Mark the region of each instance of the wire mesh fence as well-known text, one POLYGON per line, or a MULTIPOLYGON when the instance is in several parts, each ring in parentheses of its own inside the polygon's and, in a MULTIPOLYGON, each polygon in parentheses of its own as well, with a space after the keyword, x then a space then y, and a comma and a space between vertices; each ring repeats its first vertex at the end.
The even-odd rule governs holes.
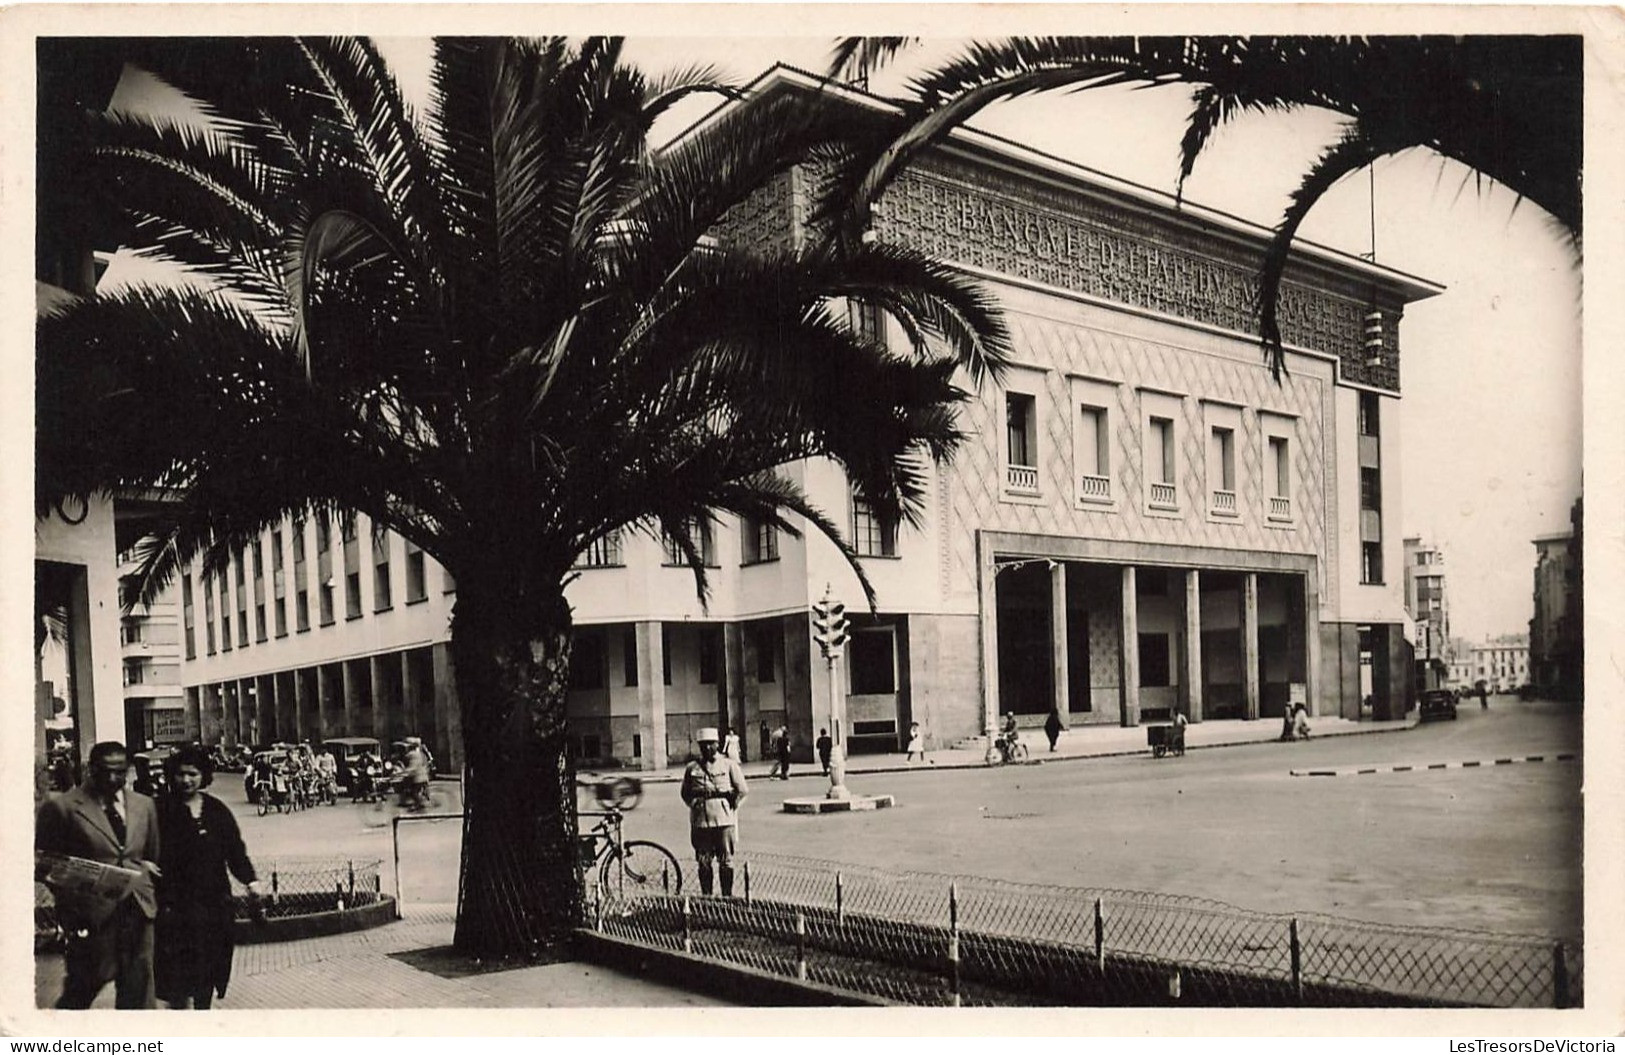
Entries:
MULTIPOLYGON (((234 919, 244 920, 311 915, 322 912, 345 910, 375 903, 382 897, 380 859, 281 856, 256 860, 256 866, 265 894, 257 903, 248 896, 244 887, 232 879, 234 919)), ((61 934, 54 896, 44 883, 34 882, 34 943, 36 951, 60 948, 61 934)))
POLYGON ((1363 923, 1312 914, 1286 915, 1253 912, 1205 899, 1127 891, 1052 887, 960 876, 899 872, 778 855, 754 854, 740 861, 733 898, 700 896, 692 861, 683 861, 681 876, 659 884, 604 884, 589 878, 589 926, 615 936, 909 1004, 948 1005, 1427 1007, 1567 1007, 1582 1003, 1580 946, 1541 938, 1363 923))

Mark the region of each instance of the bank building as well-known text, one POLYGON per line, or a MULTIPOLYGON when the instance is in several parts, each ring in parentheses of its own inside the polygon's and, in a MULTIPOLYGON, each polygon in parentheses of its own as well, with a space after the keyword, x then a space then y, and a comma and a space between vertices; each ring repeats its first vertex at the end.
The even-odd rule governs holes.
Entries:
MULTIPOLYGON (((571 746, 581 763, 660 768, 688 757, 695 728, 723 723, 741 732, 747 759, 759 756, 761 728, 788 724, 801 759, 831 720, 831 672, 814 641, 808 607, 829 593, 849 607, 851 642, 834 671, 849 752, 898 751, 917 722, 929 748, 979 741, 1006 712, 1035 727, 1056 707, 1068 727, 1142 724, 1184 713, 1191 723, 1269 721, 1299 699, 1317 716, 1396 718, 1409 706, 1411 647, 1406 641, 1399 503, 1400 321, 1407 304, 1442 292, 1438 285, 1301 241, 1295 246, 1280 301, 1286 370, 1277 380, 1260 354, 1252 296, 1267 229, 964 129, 902 175, 872 212, 871 237, 915 246, 977 277, 998 296, 1012 334, 1014 361, 1001 378, 966 387, 961 450, 938 470, 918 527, 877 519, 830 461, 783 467, 846 532, 877 591, 871 613, 851 571, 828 540, 724 516, 702 534, 714 595, 702 609, 688 567, 656 537, 625 530, 582 553, 568 595, 577 621, 569 703, 571 746)), ((443 765, 460 763, 462 734, 447 641, 456 585, 420 550, 366 523, 287 520, 210 578, 193 567, 177 581, 186 734, 212 742, 422 735, 443 765)), ((717 234, 757 245, 796 238, 811 208, 809 174, 791 171, 717 234)), ((817 79, 778 67, 755 82, 751 95, 820 89, 817 79)), ((879 113, 887 104, 856 89, 827 89, 838 104, 879 113)), ((870 314, 854 321, 884 335, 890 321, 870 314)))

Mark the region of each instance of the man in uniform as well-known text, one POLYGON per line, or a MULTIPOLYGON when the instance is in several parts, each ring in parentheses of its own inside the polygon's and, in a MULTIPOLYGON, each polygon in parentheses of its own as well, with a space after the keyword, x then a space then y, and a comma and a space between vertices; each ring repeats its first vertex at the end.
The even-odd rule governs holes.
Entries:
POLYGON ((686 766, 680 790, 681 797, 690 810, 691 842, 696 854, 701 893, 709 896, 713 889, 713 864, 720 875, 722 896, 732 896, 734 875, 733 860, 737 846, 737 811, 747 792, 745 778, 738 763, 719 753, 719 738, 716 728, 707 727, 699 729, 696 738, 702 757, 686 766))

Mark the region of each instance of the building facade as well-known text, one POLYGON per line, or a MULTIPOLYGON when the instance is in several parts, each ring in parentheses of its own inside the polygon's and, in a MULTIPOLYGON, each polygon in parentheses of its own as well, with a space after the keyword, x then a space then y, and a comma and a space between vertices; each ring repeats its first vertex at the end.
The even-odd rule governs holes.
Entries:
POLYGON ((1583 697, 1584 635, 1583 610, 1583 504, 1577 499, 1570 512, 1571 530, 1539 536, 1533 540, 1536 551, 1533 594, 1534 612, 1529 624, 1530 684, 1536 693, 1547 698, 1578 700, 1583 697))
POLYGON ((1414 648, 1417 672, 1417 688, 1424 689, 1441 687, 1449 680, 1451 660, 1450 614, 1443 554, 1437 547, 1425 545, 1419 535, 1403 539, 1405 595, 1406 607, 1415 627, 1414 648))
MULTIPOLYGON (((962 132, 903 177, 872 212, 871 236, 917 247, 983 280, 1001 300, 1017 355, 1001 380, 965 384, 962 449, 939 469, 918 524, 881 522, 831 462, 782 467, 848 533, 878 594, 871 613, 845 560, 822 537, 784 538, 768 526, 728 518, 711 524, 704 545, 714 595, 702 609, 688 568, 652 533, 627 529, 584 552, 568 594, 577 623, 569 707, 572 743, 580 758, 659 768, 690 753, 695 727, 722 723, 742 731, 747 757, 758 755, 763 730, 786 724, 804 760, 820 728, 831 728, 850 751, 897 750, 915 722, 934 746, 987 735, 1002 712, 1040 725, 1053 707, 1068 725, 1268 719, 1302 698, 1316 715, 1396 717, 1408 707, 1412 684, 1398 515, 1399 322, 1407 303, 1439 293, 1439 286, 1309 245, 1296 252, 1281 299, 1288 369, 1277 379, 1261 359, 1253 327, 1252 281, 1267 231, 977 133, 962 132), (826 664, 813 644, 808 609, 828 588, 853 614, 851 645, 838 665, 826 664), (844 704, 845 725, 834 726, 830 679, 844 704)), ((182 577, 185 707, 204 740, 423 734, 441 759, 459 760, 461 731, 446 643, 456 586, 423 554, 365 523, 316 519, 270 531, 220 575, 182 577)), ((811 207, 811 179, 796 169, 730 218, 718 238, 765 246, 798 239, 811 207)), ((812 91, 817 82, 780 69, 759 80, 755 92, 812 91)), ((843 89, 833 95, 860 119, 885 104, 843 89)), ((861 312, 854 321, 884 336, 892 321, 861 312)))
POLYGON ((1514 692, 1529 684, 1530 657, 1528 640, 1521 635, 1501 635, 1472 646, 1470 653, 1470 679, 1467 684, 1475 687, 1480 682, 1484 683, 1488 691, 1493 693, 1514 692))

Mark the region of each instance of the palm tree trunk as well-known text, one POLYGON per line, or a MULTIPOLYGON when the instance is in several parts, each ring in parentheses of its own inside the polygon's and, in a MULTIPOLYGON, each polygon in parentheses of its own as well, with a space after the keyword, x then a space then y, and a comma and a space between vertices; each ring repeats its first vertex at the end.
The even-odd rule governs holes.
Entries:
POLYGON ((566 700, 571 628, 569 610, 556 586, 542 605, 512 588, 487 593, 460 580, 450 642, 462 712, 465 754, 463 847, 454 946, 465 954, 485 959, 553 959, 566 951, 572 932, 581 921, 582 879, 576 851, 577 824, 573 765, 566 751, 566 700))

